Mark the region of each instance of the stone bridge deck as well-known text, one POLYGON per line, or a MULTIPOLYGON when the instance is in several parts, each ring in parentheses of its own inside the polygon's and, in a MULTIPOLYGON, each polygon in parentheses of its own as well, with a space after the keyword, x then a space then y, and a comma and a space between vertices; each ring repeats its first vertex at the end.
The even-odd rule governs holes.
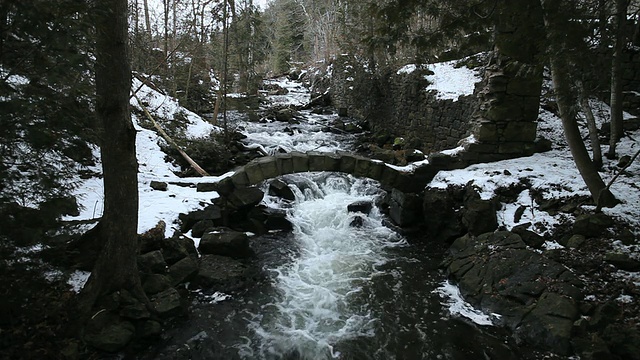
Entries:
POLYGON ((198 191, 205 191, 215 190, 223 195, 231 193, 236 189, 257 184, 265 180, 288 174, 307 172, 318 172, 325 171, 346 173, 358 177, 367 177, 378 181, 384 186, 393 188, 405 193, 420 193, 433 178, 439 170, 428 164, 418 168, 411 172, 404 172, 388 166, 384 162, 342 151, 330 153, 312 151, 307 153, 295 152, 281 154, 259 158, 236 170, 233 175, 215 184, 204 183, 198 184, 198 191))

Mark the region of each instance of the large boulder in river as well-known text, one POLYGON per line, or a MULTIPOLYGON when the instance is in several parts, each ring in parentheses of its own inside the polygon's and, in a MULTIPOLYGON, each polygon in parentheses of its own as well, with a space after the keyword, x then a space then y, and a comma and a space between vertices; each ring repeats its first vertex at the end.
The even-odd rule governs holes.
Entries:
POLYGON ((357 201, 352 203, 347 206, 347 211, 350 212, 360 212, 367 215, 370 213, 373 207, 373 203, 370 201, 360 200, 362 201, 357 201))
POLYGON ((269 186, 269 195, 276 196, 283 199, 291 201, 295 201, 295 195, 291 189, 287 184, 280 180, 274 179, 269 186))
POLYGON ((251 255, 251 251, 249 244, 248 236, 244 233, 225 229, 213 229, 203 235, 198 248, 201 254, 208 254, 226 256, 237 258, 244 258, 251 255))
POLYGON ((519 235, 509 232, 485 233, 477 237, 469 235, 459 238, 451 245, 449 257, 444 261, 450 277, 457 282, 466 300, 484 310, 499 314, 501 323, 514 331, 516 337, 537 347, 550 350, 565 355, 571 352, 570 340, 573 324, 579 317, 578 303, 583 298, 579 288, 582 284, 569 270, 560 264, 528 249, 519 235))

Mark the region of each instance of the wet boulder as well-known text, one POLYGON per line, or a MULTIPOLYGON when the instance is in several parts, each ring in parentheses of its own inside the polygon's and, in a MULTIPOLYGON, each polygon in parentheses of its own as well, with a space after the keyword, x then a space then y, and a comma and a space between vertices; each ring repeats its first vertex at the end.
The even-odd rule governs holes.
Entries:
POLYGON ((278 197, 286 200, 293 201, 295 200, 295 195, 289 186, 281 180, 276 179, 271 181, 269 187, 269 195, 278 197))
POLYGON ((363 200, 361 201, 357 201, 352 203, 347 206, 347 211, 350 212, 359 212, 368 215, 371 211, 373 207, 373 203, 370 201, 363 200))
POLYGON ((443 241, 452 241, 465 233, 458 215, 458 209, 461 205, 456 201, 452 192, 447 189, 427 188, 424 193, 423 198, 423 211, 424 215, 422 223, 426 230, 434 240, 443 241))
POLYGON ((478 307, 501 315, 500 323, 512 329, 518 338, 534 346, 567 355, 571 352, 571 338, 574 321, 579 318, 579 302, 583 299, 580 291, 581 283, 569 270, 560 264, 528 249, 518 234, 503 231, 483 234, 477 237, 468 234, 456 240, 451 246, 449 255, 444 263, 451 278, 456 281, 466 300, 478 307))
POLYGON ((172 265, 169 269, 168 273, 168 277, 170 281, 173 286, 183 283, 191 279, 191 277, 197 273, 198 269, 198 265, 196 261, 190 257, 186 257, 172 265))
POLYGON ((140 255, 138 258, 138 265, 141 271, 145 272, 156 273, 162 273, 166 271, 167 265, 165 260, 160 250, 155 250, 148 253, 140 255))
POLYGON ((199 262, 199 270, 193 281, 197 285, 207 288, 214 288, 218 291, 226 292, 238 289, 243 287, 247 280, 248 272, 246 266, 239 261, 228 257, 213 255, 203 255, 199 262))
POLYGON ((170 266, 181 260, 186 257, 192 255, 191 247, 193 247, 193 241, 190 239, 186 239, 189 241, 183 241, 187 238, 176 236, 171 238, 163 240, 161 248, 162 254, 168 266, 170 266))
POLYGON ((294 118, 297 114, 297 112, 292 109, 287 108, 276 111, 275 116, 276 121, 284 122, 288 122, 291 123, 294 119, 294 118))
POLYGON ((269 208, 264 208, 262 211, 266 218, 264 221, 264 224, 267 230, 279 230, 290 231, 294 228, 291 223, 287 218, 287 214, 286 210, 269 208))
POLYGON ((422 215, 422 204, 421 199, 417 194, 411 193, 405 193, 393 188, 389 202, 390 217, 396 225, 403 227, 413 225, 421 219, 422 215))
POLYGON ((201 254, 208 254, 226 256, 237 258, 245 258, 251 255, 251 251, 249 244, 248 236, 244 233, 225 229, 213 229, 202 236, 198 249, 201 254))
POLYGON ((498 210, 494 201, 481 199, 480 195, 472 189, 469 188, 464 200, 464 206, 462 210, 462 224, 466 227, 468 232, 474 235, 478 235, 496 230, 498 226, 497 216, 496 211, 498 210))
POLYGON ((191 229, 191 235, 196 238, 200 238, 207 230, 213 227, 214 227, 214 222, 211 220, 200 220, 196 224, 195 223, 191 229))
POLYGON ((364 219, 361 215, 357 215, 355 216, 354 216, 349 225, 351 226, 349 227, 360 228, 363 226, 364 226, 364 219))

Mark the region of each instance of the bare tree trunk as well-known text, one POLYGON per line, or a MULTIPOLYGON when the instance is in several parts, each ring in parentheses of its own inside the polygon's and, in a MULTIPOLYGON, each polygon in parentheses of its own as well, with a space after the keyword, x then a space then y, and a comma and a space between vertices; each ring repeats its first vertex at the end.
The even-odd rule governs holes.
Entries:
POLYGON ((138 241, 137 236, 138 212, 137 163, 135 145, 136 133, 130 117, 129 98, 131 87, 131 73, 129 61, 127 13, 127 0, 105 0, 98 3, 102 8, 97 11, 96 31, 97 35, 95 76, 97 101, 96 110, 101 126, 101 151, 104 186, 104 212, 100 224, 99 238, 103 241, 103 246, 87 283, 80 294, 79 308, 82 315, 86 317, 99 298, 125 288, 139 299, 148 304, 148 300, 142 289, 137 264, 138 241))
MULTIPOLYGON (((171 46, 172 49, 176 49, 177 29, 177 0, 172 0, 172 23, 171 46)), ((171 66, 171 78, 173 79, 172 84, 172 96, 177 99, 177 85, 176 74, 175 66, 171 66)))
POLYGON ((169 77, 169 60, 170 62, 169 53, 169 0, 163 0, 164 20, 164 40, 163 38, 164 45, 165 67, 165 76, 169 77))
POLYGON ((544 18, 547 35, 551 73, 557 102, 566 138, 575 163, 595 202, 601 207, 613 207, 619 202, 607 188, 590 158, 580 134, 576 119, 576 110, 577 102, 571 87, 570 66, 568 57, 565 53, 566 48, 564 33, 567 24, 559 7, 557 0, 542 0, 544 11, 544 18))
POLYGON ((592 150, 592 159, 595 167, 598 169, 602 168, 603 163, 602 158, 601 147, 598 135, 598 131, 594 115, 590 105, 588 99, 584 85, 581 81, 578 85, 580 90, 580 104, 581 108, 585 115, 589 132, 590 139, 592 150))
POLYGON ((640 46, 640 18, 637 14, 635 17, 635 19, 634 32, 632 42, 634 46, 640 46))
POLYGON ((621 59, 625 41, 624 32, 624 23, 626 18, 627 0, 616 0, 616 11, 614 25, 615 36, 614 49, 611 68, 610 121, 610 135, 609 150, 607 154, 607 158, 612 159, 616 158, 616 149, 617 143, 622 136, 623 132, 622 87, 622 63, 621 59))
POLYGON ((144 8, 145 24, 147 33, 150 38, 152 34, 151 26, 150 17, 149 11, 148 0, 143 0, 144 4, 144 8))

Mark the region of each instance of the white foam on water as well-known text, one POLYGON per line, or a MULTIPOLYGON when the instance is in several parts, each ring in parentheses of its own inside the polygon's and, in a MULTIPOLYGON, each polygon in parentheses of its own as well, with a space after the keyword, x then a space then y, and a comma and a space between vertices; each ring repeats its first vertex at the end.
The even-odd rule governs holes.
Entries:
MULTIPOLYGON (((299 247, 296 258, 287 264, 272 270, 276 274, 275 283, 279 296, 275 302, 264 306, 264 312, 250 319, 250 327, 259 338, 260 344, 253 348, 251 340, 240 346, 239 354, 244 358, 277 358, 292 354, 296 354, 305 359, 326 359, 340 357, 333 347, 339 341, 362 336, 369 337, 374 335, 375 319, 365 305, 355 304, 363 286, 377 274, 376 266, 388 261, 384 249, 407 244, 403 238, 382 225, 382 216, 375 206, 368 216, 360 214, 364 218, 363 227, 357 228, 349 225, 357 214, 347 212, 347 206, 355 201, 364 200, 373 201, 379 190, 375 182, 344 175, 312 174, 295 174, 284 179, 288 182, 297 184, 291 186, 297 195, 297 200, 289 210, 289 219, 294 225, 295 245, 299 247)), ((273 199, 267 199, 267 203, 274 204, 273 199)))

